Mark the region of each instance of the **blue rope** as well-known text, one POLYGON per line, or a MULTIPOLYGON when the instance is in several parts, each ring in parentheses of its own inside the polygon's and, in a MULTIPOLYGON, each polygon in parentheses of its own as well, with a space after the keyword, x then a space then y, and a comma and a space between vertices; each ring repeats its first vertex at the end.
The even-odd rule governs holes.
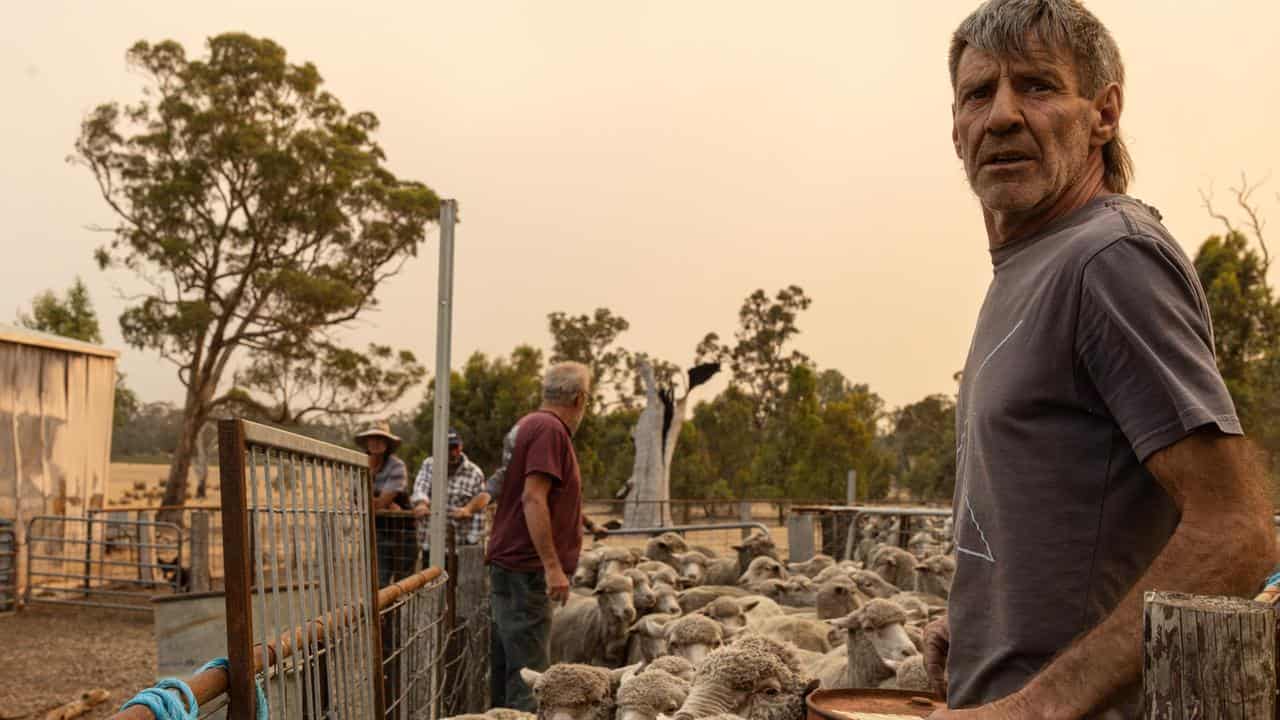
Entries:
MULTIPOLYGON (((255 681, 256 701, 256 720, 269 720, 268 713, 268 703, 260 681, 255 681)), ((230 675, 229 659, 226 657, 220 657, 210 661, 200 668, 200 673, 205 670, 217 668, 222 670, 230 675)))
POLYGON ((185 682, 175 678, 166 678, 161 680, 153 687, 144 690, 120 707, 121 711, 135 705, 141 705, 150 710, 157 720, 198 720, 198 707, 195 696, 185 682), (169 689, 177 690, 181 694, 182 698, 165 691, 169 689))
MULTIPOLYGON (((121 706, 121 711, 135 705, 141 705, 147 708, 157 720, 198 720, 199 707, 193 692, 185 682, 176 678, 166 678, 157 682, 155 686, 145 689, 121 706), (166 690, 176 690, 181 697, 174 695, 166 690)), ((255 682, 257 714, 257 720, 268 720, 268 708, 265 694, 260 682, 255 682)), ((210 661, 201 667, 196 674, 212 669, 220 669, 229 674, 229 660, 225 656, 210 661)))
POLYGON ((1267 579, 1265 586, 1280 586, 1280 572, 1276 572, 1267 579))

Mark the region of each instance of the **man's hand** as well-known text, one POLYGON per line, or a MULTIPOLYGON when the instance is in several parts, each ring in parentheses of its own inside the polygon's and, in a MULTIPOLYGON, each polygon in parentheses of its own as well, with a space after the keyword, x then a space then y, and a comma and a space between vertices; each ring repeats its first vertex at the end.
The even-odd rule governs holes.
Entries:
POLYGON ((947 617, 943 616, 927 625, 924 631, 924 660, 932 691, 940 697, 945 698, 947 693, 947 662, 950 643, 949 623, 947 617))
POLYGON ((463 520, 470 519, 473 515, 472 511, 467 507, 464 506, 456 509, 450 512, 450 517, 457 520, 463 520))
POLYGON ((551 601, 563 605, 567 602, 569 595, 569 580, 561 568, 557 566, 546 570, 545 574, 547 587, 547 594, 551 601))
POLYGON ((427 501, 420 501, 413 506, 413 513, 416 518, 423 518, 429 515, 430 511, 430 503, 427 501))

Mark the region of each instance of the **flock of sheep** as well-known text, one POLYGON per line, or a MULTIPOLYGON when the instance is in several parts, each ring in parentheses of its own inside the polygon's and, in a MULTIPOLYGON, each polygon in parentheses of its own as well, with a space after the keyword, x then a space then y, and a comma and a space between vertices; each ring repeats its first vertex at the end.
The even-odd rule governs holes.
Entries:
MULTIPOLYGON (((739 556, 725 559, 670 532, 649 540, 642 556, 634 550, 600 544, 584 552, 573 580, 574 591, 566 605, 555 611, 551 632, 551 667, 542 673, 526 669, 520 674, 533 691, 540 720, 691 720, 735 717, 750 720, 800 720, 805 716, 804 697, 815 688, 895 688, 928 692, 929 685, 921 654, 923 625, 944 610, 955 567, 949 524, 932 522, 911 538, 907 551, 897 546, 898 520, 869 518, 859 529, 861 540, 852 559, 839 562, 822 553, 804 562, 783 564, 770 535, 758 532, 735 547, 739 556)), ((469 720, 513 720, 513 710, 492 710, 485 716, 461 716, 469 720)))

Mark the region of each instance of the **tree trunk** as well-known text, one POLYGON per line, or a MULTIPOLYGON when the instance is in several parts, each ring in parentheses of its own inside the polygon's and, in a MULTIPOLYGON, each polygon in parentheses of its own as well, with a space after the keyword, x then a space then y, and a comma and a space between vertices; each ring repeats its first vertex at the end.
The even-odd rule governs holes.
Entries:
POLYGON ((207 482, 209 467, 209 449, 207 440, 213 425, 207 422, 202 424, 198 434, 195 448, 196 458, 196 474, 197 478, 196 497, 201 500, 207 498, 207 482))
MULTIPOLYGON (((208 411, 208 393, 189 388, 184 408, 182 429, 171 464, 163 495, 162 506, 178 508, 184 506, 187 496, 187 487, 192 457, 208 411)), ((168 511, 161 513, 157 520, 172 521, 181 517, 181 511, 168 511)))
POLYGON ((639 368, 646 390, 646 404, 639 417, 633 433, 636 452, 631 483, 631 491, 627 497, 624 513, 624 526, 630 528, 648 528, 662 526, 664 517, 669 517, 669 512, 663 512, 670 495, 661 494, 664 471, 664 457, 661 443, 663 411, 652 369, 648 364, 642 362, 639 368))

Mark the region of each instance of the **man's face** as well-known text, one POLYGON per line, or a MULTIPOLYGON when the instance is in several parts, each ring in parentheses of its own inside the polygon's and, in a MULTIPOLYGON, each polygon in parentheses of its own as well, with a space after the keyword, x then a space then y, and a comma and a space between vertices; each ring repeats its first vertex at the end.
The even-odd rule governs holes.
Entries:
POLYGON ((461 461, 463 450, 461 443, 449 444, 449 462, 451 465, 455 465, 461 461))
POLYGON ((1032 40, 1027 57, 1002 57, 971 47, 965 49, 958 64, 953 111, 953 139, 958 156, 963 161, 969 184, 986 209, 993 212, 1016 214, 1048 209, 1076 183, 1081 181, 1092 145, 1092 130, 1097 117, 1092 100, 1080 96, 1076 70, 1066 54, 1051 52, 1032 40))

